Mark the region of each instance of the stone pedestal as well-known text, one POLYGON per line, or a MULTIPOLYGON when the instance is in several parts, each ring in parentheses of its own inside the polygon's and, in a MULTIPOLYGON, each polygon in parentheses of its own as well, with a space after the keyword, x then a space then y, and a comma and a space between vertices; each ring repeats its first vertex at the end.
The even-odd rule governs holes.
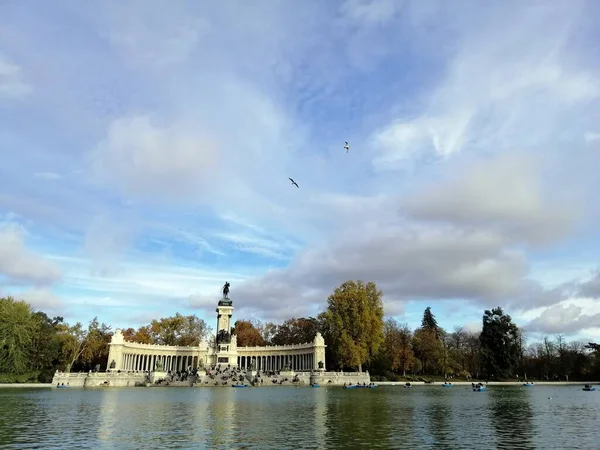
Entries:
POLYGON ((150 377, 150 381, 153 385, 154 384, 158 381, 163 380, 167 380, 168 375, 167 372, 159 371, 155 371, 151 373, 150 377))

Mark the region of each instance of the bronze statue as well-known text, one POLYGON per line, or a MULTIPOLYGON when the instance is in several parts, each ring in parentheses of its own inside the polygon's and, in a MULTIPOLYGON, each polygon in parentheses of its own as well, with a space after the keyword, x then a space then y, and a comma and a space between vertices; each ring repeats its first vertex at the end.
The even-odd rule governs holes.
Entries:
POLYGON ((217 334, 216 339, 216 343, 219 344, 227 344, 231 343, 231 335, 225 330, 220 330, 217 334))
POLYGON ((223 297, 224 299, 228 299, 229 290, 230 286, 230 283, 228 282, 227 281, 223 287, 223 297))

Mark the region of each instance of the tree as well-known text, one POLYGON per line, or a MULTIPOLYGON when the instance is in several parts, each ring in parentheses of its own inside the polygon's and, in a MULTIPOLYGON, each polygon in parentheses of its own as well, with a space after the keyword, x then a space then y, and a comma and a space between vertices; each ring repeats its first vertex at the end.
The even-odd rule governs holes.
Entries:
POLYGON ((38 332, 36 333, 32 344, 31 361, 33 370, 43 372, 40 375, 40 381, 45 382, 51 379, 56 368, 60 363, 60 357, 61 345, 60 340, 57 335, 57 325, 63 322, 63 317, 58 317, 50 318, 46 313, 39 311, 33 314, 38 318, 39 324, 38 332))
POLYGON ((335 289, 328 299, 328 307, 322 316, 324 323, 324 331, 332 347, 338 363, 341 367, 358 367, 358 371, 362 371, 362 365, 372 360, 383 342, 383 312, 382 293, 373 282, 369 282, 365 285, 362 281, 347 281, 335 289))
POLYGON ((93 369, 97 364, 104 366, 105 370, 109 353, 109 346, 112 336, 111 327, 103 323, 100 325, 96 316, 89 324, 86 336, 86 344, 82 353, 82 361, 88 369, 93 369))
POLYGON ((277 325, 271 322, 268 322, 261 327, 259 331, 260 331, 263 338, 266 344, 267 345, 272 344, 272 339, 275 334, 277 331, 277 325))
POLYGON ((33 352, 33 346, 36 336, 39 331, 41 321, 39 317, 33 314, 30 305, 23 301, 17 301, 10 297, 0 299, 0 371, 18 374, 24 373, 31 369, 32 363, 31 357, 33 352))
POLYGON ((57 327, 59 331, 59 335, 61 342, 61 349, 63 361, 65 365, 65 372, 70 372, 85 350, 88 341, 86 340, 87 334, 87 330, 85 330, 80 322, 78 322, 72 326, 65 324, 59 324, 57 327))
POLYGON ((511 317, 503 312, 502 308, 498 307, 491 310, 485 310, 483 317, 483 328, 480 337, 482 362, 485 373, 489 376, 495 376, 501 378, 506 378, 512 375, 518 363, 519 353, 519 331, 516 325, 512 321, 511 317))
POLYGON ((431 307, 428 306, 425 310, 422 319, 421 328, 427 330, 431 330, 435 332, 436 338, 439 338, 439 329, 437 321, 435 317, 431 311, 431 307))
POLYGON ((175 316, 153 320, 148 328, 148 333, 152 339, 151 343, 156 344, 174 346, 197 346, 209 333, 209 328, 204 320, 200 319, 196 315, 184 316, 177 312, 175 316))
POLYGON ((420 361, 423 373, 430 374, 437 373, 443 365, 444 348, 442 342, 438 339, 436 330, 429 328, 419 328, 414 332, 413 341, 413 347, 415 355, 420 361))
POLYGON ((234 328, 234 332, 237 337, 237 343, 238 347, 255 346, 262 346, 266 345, 265 341, 261 334, 259 330, 252 322, 244 320, 239 320, 235 322, 234 328))
POLYGON ((407 324, 399 324, 395 319, 391 318, 384 322, 384 342, 380 349, 381 357, 384 367, 385 365, 388 370, 402 372, 402 376, 406 376, 406 371, 411 369, 414 365, 414 355, 412 347, 412 334, 410 329, 407 324))
POLYGON ((292 318, 287 320, 281 325, 277 327, 276 331, 271 340, 272 344, 277 345, 288 345, 312 342, 316 334, 319 330, 320 325, 317 319, 312 317, 307 318, 292 318))

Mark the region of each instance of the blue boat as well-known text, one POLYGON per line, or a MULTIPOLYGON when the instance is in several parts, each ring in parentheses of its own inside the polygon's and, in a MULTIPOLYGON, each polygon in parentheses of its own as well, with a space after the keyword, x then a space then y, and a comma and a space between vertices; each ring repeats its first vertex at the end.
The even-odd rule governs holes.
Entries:
POLYGON ((376 388, 379 386, 375 384, 371 384, 371 385, 366 386, 366 388, 372 388, 370 389, 374 388, 376 388))
POLYGON ((476 386, 478 387, 474 387, 473 390, 475 392, 483 392, 487 390, 488 389, 484 386, 476 386))
POLYGON ((235 388, 245 388, 249 386, 246 384, 232 384, 232 387, 235 388))
POLYGON ((453 384, 452 383, 448 383, 446 382, 441 385, 443 387, 453 387, 453 384))
POLYGON ((345 388, 343 389, 351 389, 359 387, 356 385, 347 385, 343 387, 345 388))
POLYGON ((595 391, 596 389, 595 387, 590 384, 586 384, 582 389, 584 391, 595 391))
POLYGON ((405 382, 404 388, 412 388, 412 386, 408 381, 406 384, 405 382))
POLYGON ((317 383, 313 383, 315 384, 311 384, 311 387, 314 388, 318 388, 321 386, 317 383))
POLYGON ((522 384, 524 385, 522 386, 529 387, 533 387, 534 385, 534 383, 531 383, 527 382, 522 384))
POLYGON ((70 386, 66 385, 58 385, 57 388, 70 388, 70 386))

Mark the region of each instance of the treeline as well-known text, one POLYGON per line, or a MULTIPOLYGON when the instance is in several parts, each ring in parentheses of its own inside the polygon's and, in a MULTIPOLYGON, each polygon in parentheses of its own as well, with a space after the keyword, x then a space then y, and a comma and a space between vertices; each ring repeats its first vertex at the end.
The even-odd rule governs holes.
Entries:
MULTIPOLYGON (((497 380, 515 379, 593 381, 600 380, 600 347, 594 343, 568 342, 560 335, 527 345, 524 333, 500 307, 483 313, 482 332, 474 333, 457 327, 450 332, 440 327, 430 307, 425 308, 420 328, 414 329, 391 318, 385 319, 382 300, 383 294, 373 282, 347 281, 335 289, 327 300, 327 309, 316 317, 292 318, 280 324, 243 320, 236 321, 233 331, 237 337, 238 346, 286 345, 312 342, 317 332, 322 332, 327 345, 326 360, 328 370, 369 370, 375 380, 411 380, 450 377, 497 380)), ((50 382, 55 370, 72 371, 106 370, 109 343, 113 333, 110 327, 94 318, 85 328, 80 322, 70 326, 60 317, 51 318, 41 311, 33 311, 28 303, 10 298, 0 298, 0 382, 50 382)), ((214 335, 204 320, 193 315, 185 316, 178 313, 174 316, 153 320, 149 325, 122 330, 126 340, 151 344, 197 346, 204 338, 214 342, 214 335)))

